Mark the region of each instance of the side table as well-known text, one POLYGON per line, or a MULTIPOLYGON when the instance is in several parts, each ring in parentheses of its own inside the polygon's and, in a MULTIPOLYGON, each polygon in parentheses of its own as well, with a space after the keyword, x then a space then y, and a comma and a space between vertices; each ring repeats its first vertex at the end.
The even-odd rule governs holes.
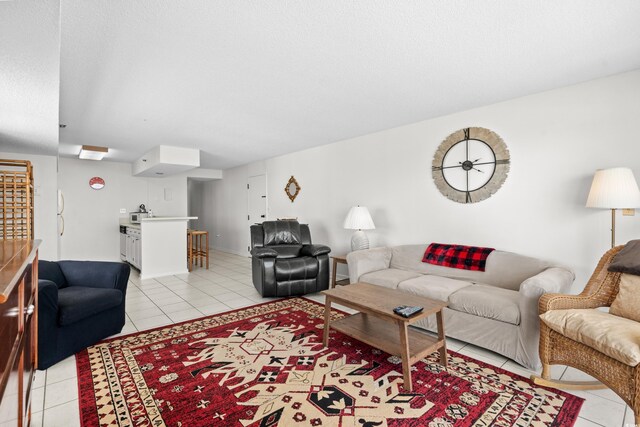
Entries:
MULTIPOLYGON (((340 264, 347 264, 346 255, 335 255, 331 257, 333 261, 332 268, 332 276, 330 284, 330 288, 335 288, 338 282, 336 282, 337 265, 340 264)), ((348 280, 343 280, 339 282, 347 282, 343 284, 348 284, 348 280)))

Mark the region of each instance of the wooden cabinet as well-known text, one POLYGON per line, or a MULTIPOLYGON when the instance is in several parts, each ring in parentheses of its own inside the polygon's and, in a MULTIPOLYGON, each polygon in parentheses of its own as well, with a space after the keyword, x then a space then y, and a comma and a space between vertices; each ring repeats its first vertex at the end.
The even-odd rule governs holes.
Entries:
POLYGON ((37 285, 38 273, 37 266, 39 241, 25 240, 0 240, 0 413, 0 425, 29 426, 31 413, 31 392, 33 376, 37 361, 37 285))

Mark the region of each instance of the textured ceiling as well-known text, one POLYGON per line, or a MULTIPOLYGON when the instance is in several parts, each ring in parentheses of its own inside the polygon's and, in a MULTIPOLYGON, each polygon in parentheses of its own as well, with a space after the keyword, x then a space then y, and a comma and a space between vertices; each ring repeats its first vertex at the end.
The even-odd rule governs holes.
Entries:
POLYGON ((20 0, 18 1, 0 1, 0 151, 52 155, 58 154, 58 123, 60 48, 59 20, 60 12, 58 0, 20 0))
POLYGON ((113 147, 112 159, 130 161, 159 144, 203 149, 202 165, 206 167, 224 168, 475 107, 639 68, 640 64, 640 2, 636 0, 495 1, 441 0, 363 1, 112 0, 63 0, 60 119, 68 127, 60 132, 60 154, 75 155, 80 143, 113 147))

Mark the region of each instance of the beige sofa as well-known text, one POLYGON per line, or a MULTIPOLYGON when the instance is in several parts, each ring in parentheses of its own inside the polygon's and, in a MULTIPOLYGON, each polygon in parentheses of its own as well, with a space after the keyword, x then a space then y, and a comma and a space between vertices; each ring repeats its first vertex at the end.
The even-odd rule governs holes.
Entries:
MULTIPOLYGON (((427 245, 405 245, 394 247, 385 247, 352 252, 347 257, 351 283, 364 282, 448 302, 448 308, 444 309, 446 335, 497 352, 531 369, 537 369, 541 366, 538 352, 539 334, 538 300, 545 293, 567 293, 575 277, 571 270, 542 260, 498 250, 493 251, 487 259, 484 272, 438 266, 421 262, 427 245)), ((416 323, 415 325, 431 331, 436 331, 435 315, 416 323)))

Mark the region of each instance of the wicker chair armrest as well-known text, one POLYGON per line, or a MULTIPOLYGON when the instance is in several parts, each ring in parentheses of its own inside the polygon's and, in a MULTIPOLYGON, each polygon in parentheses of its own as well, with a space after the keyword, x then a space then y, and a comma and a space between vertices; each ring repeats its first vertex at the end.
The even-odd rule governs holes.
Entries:
POLYGON ((573 295, 549 293, 541 296, 539 303, 539 313, 541 314, 551 310, 574 309, 589 309, 601 307, 605 305, 602 300, 594 295, 573 295))

